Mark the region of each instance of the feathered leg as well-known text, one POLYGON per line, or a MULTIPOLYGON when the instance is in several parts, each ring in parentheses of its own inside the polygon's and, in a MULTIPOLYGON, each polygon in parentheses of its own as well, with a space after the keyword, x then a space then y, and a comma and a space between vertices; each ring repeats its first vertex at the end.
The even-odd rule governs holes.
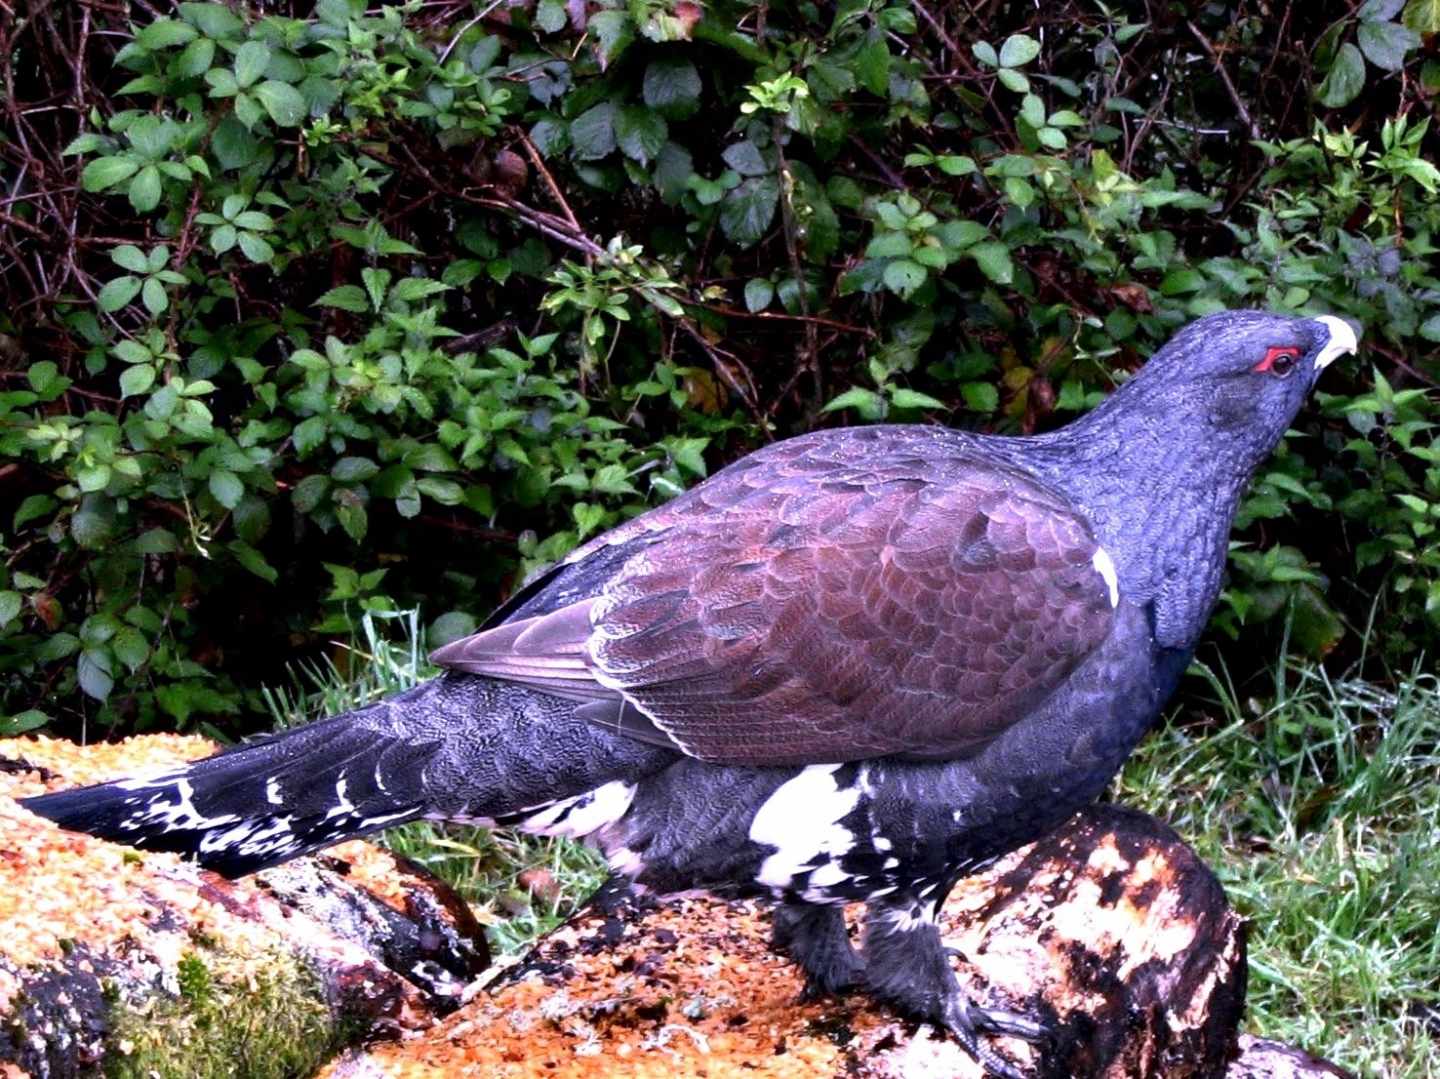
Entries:
POLYGON ((862 982, 863 965, 849 938, 841 906, 799 903, 784 903, 775 908, 772 942, 777 949, 785 951, 796 961, 806 975, 802 999, 811 999, 845 990, 862 982))

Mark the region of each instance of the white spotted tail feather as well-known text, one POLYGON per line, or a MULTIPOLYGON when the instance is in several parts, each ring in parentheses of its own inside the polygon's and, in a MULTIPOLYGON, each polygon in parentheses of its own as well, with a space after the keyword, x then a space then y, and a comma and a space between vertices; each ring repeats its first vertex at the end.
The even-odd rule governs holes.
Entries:
POLYGON ((22 800, 22 806, 63 826, 145 849, 171 851, 196 858, 202 865, 230 877, 238 877, 324 847, 419 817, 425 811, 420 797, 426 762, 435 750, 435 742, 409 743, 394 736, 356 724, 352 713, 271 737, 195 763, 149 775, 22 800))

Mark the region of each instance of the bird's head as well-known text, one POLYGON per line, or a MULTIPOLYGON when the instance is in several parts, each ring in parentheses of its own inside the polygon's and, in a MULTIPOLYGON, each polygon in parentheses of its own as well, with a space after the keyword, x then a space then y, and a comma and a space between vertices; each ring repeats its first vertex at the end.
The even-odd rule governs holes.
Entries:
POLYGON ((1271 452, 1290 425, 1325 367, 1341 355, 1357 351, 1358 336, 1350 324, 1335 316, 1299 317, 1255 311, 1229 311, 1201 318, 1178 332, 1110 402, 1113 406, 1133 408, 1143 400, 1143 412, 1178 435, 1182 429, 1201 438, 1210 451, 1233 460, 1247 471, 1271 452))

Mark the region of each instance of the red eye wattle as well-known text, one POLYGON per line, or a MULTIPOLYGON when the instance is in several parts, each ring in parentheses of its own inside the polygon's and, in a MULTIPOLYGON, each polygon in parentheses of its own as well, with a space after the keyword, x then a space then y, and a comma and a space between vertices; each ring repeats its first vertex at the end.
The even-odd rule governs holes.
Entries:
POLYGON ((1301 356, 1301 349, 1294 347, 1269 347, 1263 359, 1251 369, 1256 372, 1277 374, 1282 375, 1289 372, 1301 356))

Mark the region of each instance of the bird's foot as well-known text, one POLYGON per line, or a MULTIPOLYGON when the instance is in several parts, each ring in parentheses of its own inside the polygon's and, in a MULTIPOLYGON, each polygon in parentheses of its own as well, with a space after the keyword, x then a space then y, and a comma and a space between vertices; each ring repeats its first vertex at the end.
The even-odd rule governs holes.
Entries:
MULTIPOLYGON (((990 1072, 1005 1079, 1024 1079, 1023 1074, 988 1048, 980 1039, 980 1035, 996 1035, 1012 1037, 1033 1043, 1046 1040, 1051 1033, 1046 1026, 1021 1014, 1001 1009, 983 1008, 967 1000, 957 988, 944 1007, 943 1023, 965 1050, 990 1072)), ((968 962, 968 958, 959 949, 947 946, 943 949, 946 955, 968 962)))
POLYGON ((957 990, 944 1005, 942 1022, 961 1046, 989 1073, 1002 1079, 1027 1079, 1026 1075, 988 1046, 982 1039, 982 1035, 1000 1035, 1020 1038, 1031 1042, 1043 1040, 1049 1035, 1045 1027, 1016 1013, 1003 1010, 983 1008, 970 1002, 957 990))

